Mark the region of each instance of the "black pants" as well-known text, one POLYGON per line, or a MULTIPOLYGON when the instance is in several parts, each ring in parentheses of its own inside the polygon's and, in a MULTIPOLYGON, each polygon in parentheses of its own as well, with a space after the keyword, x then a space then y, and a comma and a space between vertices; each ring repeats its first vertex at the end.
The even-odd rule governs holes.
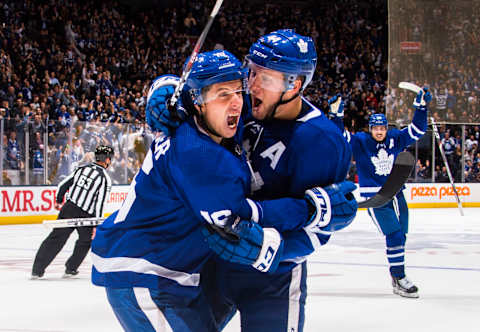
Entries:
MULTIPOLYGON (((79 235, 79 237, 75 244, 73 253, 67 261, 65 265, 67 270, 77 270, 89 251, 91 244, 91 238, 93 230, 93 227, 79 227, 55 228, 42 243, 36 255, 33 266, 32 271, 33 274, 43 275, 44 271, 57 255, 63 247, 68 239, 71 233, 76 229, 79 235)), ((58 219, 83 218, 88 218, 93 217, 92 215, 87 213, 68 200, 63 206, 57 218, 58 219)))

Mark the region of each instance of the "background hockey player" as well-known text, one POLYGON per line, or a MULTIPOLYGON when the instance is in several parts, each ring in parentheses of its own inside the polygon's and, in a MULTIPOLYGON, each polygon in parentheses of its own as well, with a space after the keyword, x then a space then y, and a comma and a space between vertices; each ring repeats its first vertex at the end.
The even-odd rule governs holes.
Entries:
MULTIPOLYGON (((182 97, 187 111, 195 115, 182 124, 172 136, 159 135, 152 144, 140 171, 136 176, 124 204, 98 228, 92 247, 93 272, 92 277, 94 284, 106 287, 108 299, 123 328, 127 331, 146 331, 167 330, 187 332, 217 331, 209 306, 205 301, 200 285, 200 272, 204 264, 213 253, 207 245, 215 247, 222 259, 251 266, 261 274, 275 270, 281 255, 283 244, 281 235, 273 228, 261 228, 259 224, 295 220, 300 228, 324 216, 319 202, 319 213, 310 213, 306 199, 281 200, 260 203, 244 198, 250 186, 249 171, 240 148, 234 140, 241 117, 245 71, 238 60, 227 51, 213 51, 200 54, 194 64, 182 97), (220 227, 231 226, 233 220, 237 223, 229 230, 240 238, 238 243, 222 238, 227 234, 206 230, 206 225, 220 227)), ((166 75, 153 83, 151 93, 163 87, 171 93, 178 80, 174 77, 166 75)), ((147 121, 153 129, 158 129, 158 120, 147 113, 147 121)), ((318 200, 316 194, 311 195, 312 202, 318 200)), ((164 97, 161 102, 165 107, 166 101, 164 97)))
MULTIPOLYGON (((372 114, 369 119, 369 133, 361 132, 354 135, 345 130, 345 135, 352 147, 353 155, 356 163, 359 180, 361 196, 367 198, 375 195, 384 183, 389 175, 396 157, 399 153, 422 137, 427 129, 427 106, 433 97, 425 88, 416 97, 413 104, 415 111, 412 123, 402 130, 394 129, 388 130, 388 123, 384 114, 372 114)), ((386 251, 390 273, 392 278, 393 292, 405 297, 418 297, 418 288, 405 276, 405 246, 409 220, 408 215, 408 206, 401 190, 392 201, 382 207, 368 209, 369 214, 375 224, 386 238, 386 251)), ((343 129, 343 102, 340 96, 336 96, 329 101, 331 110, 331 118, 343 129)))
MULTIPOLYGON (((111 180, 106 170, 110 166, 114 153, 113 149, 109 146, 99 145, 95 151, 95 158, 96 162, 78 168, 62 181, 58 186, 55 207, 61 209, 57 219, 102 217, 104 205, 111 189, 111 180), (65 194, 67 194, 66 202, 62 205, 65 194)), ((36 255, 32 269, 32 279, 37 279, 43 277, 45 270, 64 246, 70 235, 76 228, 79 237, 75 244, 74 250, 72 254, 65 264, 66 267, 64 277, 74 276, 78 274, 78 269, 90 249, 92 234, 94 227, 85 226, 87 227, 77 227, 55 228, 42 243, 36 255)))
MULTIPOLYGON (((305 190, 313 186, 324 186, 326 190, 333 190, 331 184, 340 183, 334 187, 337 194, 325 194, 332 206, 332 214, 343 215, 329 231, 319 230, 315 224, 296 231, 286 225, 262 223, 264 227, 272 226, 282 232, 285 244, 279 267, 275 273, 263 274, 236 264, 218 264, 217 282, 226 304, 231 306, 230 315, 219 317, 225 312, 216 302, 212 303, 220 326, 225 324, 237 308, 240 312, 242 331, 302 331, 304 323, 304 308, 306 296, 306 257, 329 240, 331 232, 347 226, 353 219, 357 205, 350 193, 356 188, 352 183, 343 182, 350 164, 351 151, 337 127, 318 109, 300 95, 312 79, 316 65, 316 51, 312 39, 297 34, 291 30, 279 30, 262 37, 251 46, 247 61, 249 72, 249 88, 251 95, 251 108, 244 128, 243 143, 252 165, 252 197, 259 200, 290 196, 303 197, 305 190)), ((176 125, 166 113, 165 108, 159 103, 150 107, 167 129, 176 125)), ((207 289, 213 300, 218 296, 215 290, 207 289)), ((291 218, 292 225, 298 222, 297 218, 291 218)), ((205 272, 209 281, 211 275, 205 272)))

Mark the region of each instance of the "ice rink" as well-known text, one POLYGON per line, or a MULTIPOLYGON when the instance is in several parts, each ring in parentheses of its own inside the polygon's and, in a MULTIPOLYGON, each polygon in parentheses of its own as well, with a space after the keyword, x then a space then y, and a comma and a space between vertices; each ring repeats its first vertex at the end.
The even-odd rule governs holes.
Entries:
MULTIPOLYGON (((448 332, 456 331, 469 332, 480 332, 480 208, 466 208, 464 217, 460 217, 458 209, 411 209, 410 228, 406 254, 407 274, 420 288, 420 299, 406 299, 393 294, 384 250, 384 240, 368 217, 366 211, 361 211, 351 227, 335 235, 328 244, 309 258, 309 271, 305 331, 336 331, 400 332, 423 331, 448 332)), ((91 331, 105 332, 121 330, 107 302, 104 289, 92 286, 89 279, 91 264, 89 255, 81 267, 81 274, 76 279, 62 279, 65 259, 71 252, 76 235, 72 235, 66 247, 48 268, 43 280, 29 280, 33 259, 37 249, 49 231, 41 225, 23 225, 19 226, 0 226, 0 332, 56 332, 91 331)), ((233 332, 240 331, 239 320, 236 316, 224 331, 233 332)))

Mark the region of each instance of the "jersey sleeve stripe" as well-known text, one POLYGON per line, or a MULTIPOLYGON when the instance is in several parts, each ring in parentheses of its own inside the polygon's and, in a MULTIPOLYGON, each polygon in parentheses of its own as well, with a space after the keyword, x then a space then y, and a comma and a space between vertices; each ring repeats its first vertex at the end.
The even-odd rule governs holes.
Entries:
POLYGON ((247 198, 247 202, 249 205, 251 209, 251 221, 253 221, 256 223, 258 223, 260 219, 261 211, 260 209, 259 211, 259 206, 253 201, 252 200, 247 198))
POLYGON ((377 187, 360 187, 359 190, 360 193, 377 193, 380 189, 381 187, 379 186, 377 187))
POLYGON ((349 142, 350 144, 351 139, 351 135, 349 131, 345 130, 344 131, 344 137, 346 138, 347 142, 349 142))
POLYGON ((116 257, 106 258, 99 256, 92 252, 91 255, 92 263, 99 273, 118 272, 132 272, 153 275, 169 279, 174 281, 183 286, 199 286, 200 278, 200 273, 188 273, 179 271, 171 270, 162 266, 152 263, 143 258, 121 257, 116 257))
POLYGON ((425 131, 421 131, 418 127, 414 126, 416 125, 412 123, 410 125, 415 131, 417 133, 421 135, 424 135, 425 133, 425 131))
POLYGON ((415 140, 419 140, 419 137, 415 136, 412 131, 412 126, 410 125, 412 124, 408 125, 408 132, 410 137, 415 140))

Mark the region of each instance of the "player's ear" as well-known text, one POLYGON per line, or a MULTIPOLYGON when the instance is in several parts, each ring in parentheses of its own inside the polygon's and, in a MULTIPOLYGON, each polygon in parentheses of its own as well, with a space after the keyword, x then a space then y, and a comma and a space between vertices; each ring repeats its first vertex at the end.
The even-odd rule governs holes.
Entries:
POLYGON ((198 115, 202 114, 202 107, 200 105, 196 104, 193 105, 197 112, 197 114, 200 114, 198 115))
POLYGON ((300 76, 299 78, 295 80, 293 89, 291 90, 295 92, 293 93, 300 93, 301 87, 302 89, 303 81, 300 76))
POLYGON ((293 88, 287 91, 286 97, 293 96, 296 94, 300 94, 300 93, 302 86, 303 83, 301 79, 299 78, 295 80, 293 84, 293 88))

